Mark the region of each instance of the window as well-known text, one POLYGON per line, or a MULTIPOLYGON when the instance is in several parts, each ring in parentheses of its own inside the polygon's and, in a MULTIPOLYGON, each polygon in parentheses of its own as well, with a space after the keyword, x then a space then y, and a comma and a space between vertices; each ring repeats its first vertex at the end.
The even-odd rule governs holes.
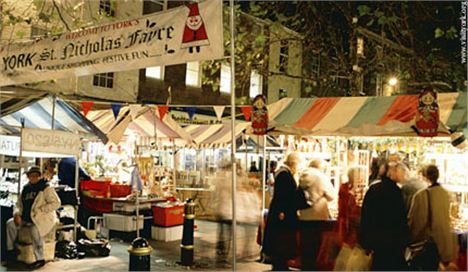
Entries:
POLYGON ((145 72, 145 76, 151 78, 161 79, 165 78, 163 76, 164 67, 160 66, 157 66, 153 67, 147 67, 145 72))
POLYGON ((312 75, 316 77, 317 78, 319 77, 320 65, 320 54, 318 53, 314 53, 311 58, 311 71, 312 75))
POLYGON ((279 71, 282 72, 287 72, 288 63, 289 53, 288 41, 286 40, 281 40, 280 48, 279 61, 279 71))
POLYGON ((279 96, 278 94, 279 99, 281 99, 287 97, 287 90, 280 88, 279 91, 279 96))
POLYGON ((189 62, 187 63, 186 74, 186 85, 200 87, 200 66, 199 62, 189 62))
POLYGON ((167 0, 144 0, 143 5, 143 15, 162 11, 167 9, 167 0))
POLYGON ((44 36, 48 34, 48 31, 46 29, 36 26, 32 26, 31 29, 31 39, 39 38, 44 36))
POLYGON ((107 88, 113 88, 114 74, 113 72, 109 73, 105 73, 97 74, 93 76, 93 85, 96 86, 107 88))
POLYGON ((220 91, 223 93, 230 93, 231 83, 231 71, 230 66, 229 66, 226 64, 222 64, 221 69, 220 87, 220 91))
POLYGON ((254 97, 260 94, 262 94, 262 77, 256 70, 252 70, 251 72, 250 85, 250 97, 254 97))
POLYGON ((113 17, 115 15, 114 8, 114 3, 111 3, 111 0, 100 0, 99 3, 99 11, 101 14, 105 14, 105 15, 113 17))

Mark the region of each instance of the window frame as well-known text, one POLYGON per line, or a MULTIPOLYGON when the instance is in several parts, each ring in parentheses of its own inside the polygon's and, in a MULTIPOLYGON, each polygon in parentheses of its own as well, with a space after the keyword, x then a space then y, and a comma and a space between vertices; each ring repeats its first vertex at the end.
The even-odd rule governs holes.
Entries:
POLYGON ((185 85, 188 86, 197 87, 201 87, 201 75, 202 73, 201 68, 202 70, 201 63, 198 61, 194 61, 196 62, 187 62, 186 67, 185 85), (189 81, 189 77, 190 77, 192 73, 197 74, 193 77, 195 78, 192 82, 191 78, 189 81), (196 69, 193 69, 193 67, 189 67, 189 65, 193 65, 197 67, 196 69))
POLYGON ((115 77, 115 73, 113 72, 107 72, 109 73, 104 73, 94 74, 93 77, 92 85, 98 87, 113 89, 114 85, 115 77))
POLYGON ((287 40, 282 40, 280 41, 279 56, 279 64, 278 66, 279 72, 287 73, 288 72, 289 58, 289 41, 287 40), (284 48, 286 52, 282 52, 284 48))

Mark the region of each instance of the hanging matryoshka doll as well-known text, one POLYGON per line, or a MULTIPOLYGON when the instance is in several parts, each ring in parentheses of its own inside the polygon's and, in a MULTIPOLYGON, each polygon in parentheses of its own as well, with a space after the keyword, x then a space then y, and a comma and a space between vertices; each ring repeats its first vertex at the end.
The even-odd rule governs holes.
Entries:
POLYGON ((252 116, 251 116, 253 132, 256 135, 264 135, 267 133, 268 125, 268 113, 266 105, 266 100, 264 95, 258 95, 254 98, 253 103, 252 116))
POLYGON ((432 137, 437 136, 439 124, 439 108, 437 98, 437 94, 431 87, 427 87, 419 93, 419 102, 416 114, 416 126, 419 136, 428 137, 432 137))

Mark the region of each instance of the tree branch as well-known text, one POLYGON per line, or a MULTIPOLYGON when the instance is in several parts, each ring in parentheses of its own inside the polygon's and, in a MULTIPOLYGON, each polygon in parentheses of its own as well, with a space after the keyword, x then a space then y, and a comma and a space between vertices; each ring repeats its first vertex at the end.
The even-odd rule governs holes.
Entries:
POLYGON ((61 12, 60 9, 55 1, 56 0, 52 0, 54 6, 58 13, 59 17, 64 24, 66 28, 68 31, 72 31, 68 25, 61 12))

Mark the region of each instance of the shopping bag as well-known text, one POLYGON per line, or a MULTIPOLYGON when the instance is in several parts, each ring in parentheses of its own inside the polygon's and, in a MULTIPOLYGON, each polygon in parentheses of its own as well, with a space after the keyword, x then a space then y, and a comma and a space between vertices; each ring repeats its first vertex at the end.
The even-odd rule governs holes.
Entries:
POLYGON ((320 270, 326 270, 328 271, 333 270, 336 258, 340 250, 340 245, 337 232, 335 231, 322 232, 322 240, 316 260, 316 267, 320 270))
POLYGON ((335 261, 334 271, 346 271, 346 266, 349 259, 353 250, 349 245, 345 244, 343 244, 342 248, 341 248, 337 257, 335 261))
POLYGON ((440 258, 438 251, 437 245, 431 237, 430 239, 417 243, 412 244, 408 248, 410 253, 406 257, 409 268, 413 271, 433 271, 438 269, 440 258))
POLYGON ((345 270, 348 271, 369 271, 371 267, 372 261, 372 257, 371 255, 367 255, 363 249, 358 245, 356 245, 352 250, 352 251, 346 264, 346 266, 345 270))

